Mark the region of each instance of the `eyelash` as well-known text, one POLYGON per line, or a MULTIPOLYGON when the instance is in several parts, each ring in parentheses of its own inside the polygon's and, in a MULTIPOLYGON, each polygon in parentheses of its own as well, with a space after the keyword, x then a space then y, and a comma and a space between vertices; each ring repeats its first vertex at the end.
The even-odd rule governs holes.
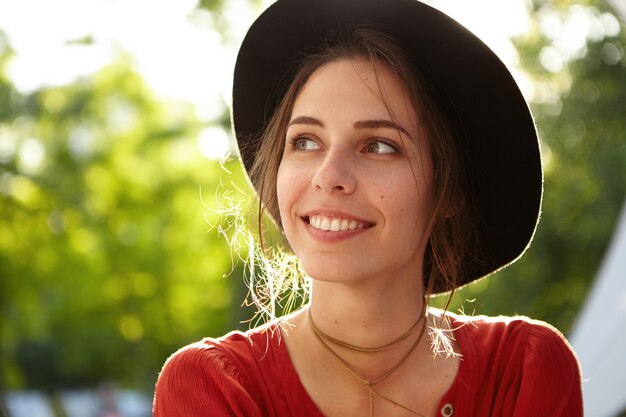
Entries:
POLYGON ((301 151, 305 151, 297 148, 297 147, 300 140, 306 140, 310 141, 315 142, 314 140, 306 136, 302 135, 299 135, 289 139, 288 142, 292 150, 301 151))

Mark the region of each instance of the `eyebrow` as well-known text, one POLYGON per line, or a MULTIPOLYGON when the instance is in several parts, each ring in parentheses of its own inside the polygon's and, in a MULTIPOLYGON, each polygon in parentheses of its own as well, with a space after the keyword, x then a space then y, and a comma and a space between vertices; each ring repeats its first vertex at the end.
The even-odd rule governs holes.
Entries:
POLYGON ((315 118, 307 116, 300 116, 293 119, 289 122, 288 127, 292 126, 293 125, 312 125, 322 127, 324 127, 323 123, 319 120, 315 118))
POLYGON ((412 137, 407 130, 400 125, 392 121, 383 119, 381 120, 370 120, 358 121, 353 124, 356 129, 373 129, 386 128, 396 130, 402 133, 412 139, 412 137))
MULTIPOLYGON (((412 137, 407 130, 400 125, 390 120, 381 119, 379 120, 368 120, 358 121, 353 124, 355 129, 376 129, 385 128, 397 130, 412 139, 412 137)), ((295 125, 312 125, 324 128, 323 122, 313 117, 307 116, 299 116, 289 121, 288 127, 295 125)))

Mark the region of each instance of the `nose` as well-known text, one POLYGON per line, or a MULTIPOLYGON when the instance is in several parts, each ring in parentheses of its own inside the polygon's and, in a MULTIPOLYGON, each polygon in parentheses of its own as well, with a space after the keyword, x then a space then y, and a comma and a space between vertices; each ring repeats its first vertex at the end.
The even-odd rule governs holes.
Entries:
POLYGON ((329 151, 317 169, 312 179, 312 185, 317 190, 328 192, 349 194, 355 191, 357 183, 350 157, 341 152, 335 152, 329 151))

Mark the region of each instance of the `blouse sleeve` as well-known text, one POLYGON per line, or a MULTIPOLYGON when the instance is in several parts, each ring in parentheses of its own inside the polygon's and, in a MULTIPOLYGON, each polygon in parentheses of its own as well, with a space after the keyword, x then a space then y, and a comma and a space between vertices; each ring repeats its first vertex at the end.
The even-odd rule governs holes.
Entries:
POLYGON ((153 417, 260 417, 261 413, 258 406, 246 388, 240 371, 226 355, 214 346, 201 343, 196 343, 177 352, 166 362, 160 374, 156 385, 153 409, 153 417))
POLYGON ((544 324, 531 324, 523 341, 524 351, 522 363, 514 382, 509 388, 510 392, 503 408, 508 410, 502 415, 514 417, 541 416, 560 417, 583 417, 581 374, 579 363, 571 347, 562 335, 555 329, 544 324))

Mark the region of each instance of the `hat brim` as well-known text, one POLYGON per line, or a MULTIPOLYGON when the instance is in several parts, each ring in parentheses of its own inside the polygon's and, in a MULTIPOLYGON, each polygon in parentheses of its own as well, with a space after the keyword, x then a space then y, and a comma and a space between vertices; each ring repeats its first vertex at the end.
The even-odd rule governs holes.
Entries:
MULTIPOLYGON (((448 99, 462 130, 463 141, 469 149, 472 178, 472 191, 479 215, 477 229, 483 259, 470 261, 461 268, 465 271, 460 286, 488 275, 517 260, 530 244, 539 218, 543 178, 539 146, 535 125, 527 104, 512 76, 500 59, 478 38, 456 21, 436 9, 415 0, 277 0, 251 26, 240 48, 234 74, 232 120, 243 164, 248 172, 253 164, 260 135, 294 76, 305 53, 322 46, 330 32, 356 24, 369 24, 390 35, 448 99)), ((448 289, 434 288, 435 294, 448 289)))

